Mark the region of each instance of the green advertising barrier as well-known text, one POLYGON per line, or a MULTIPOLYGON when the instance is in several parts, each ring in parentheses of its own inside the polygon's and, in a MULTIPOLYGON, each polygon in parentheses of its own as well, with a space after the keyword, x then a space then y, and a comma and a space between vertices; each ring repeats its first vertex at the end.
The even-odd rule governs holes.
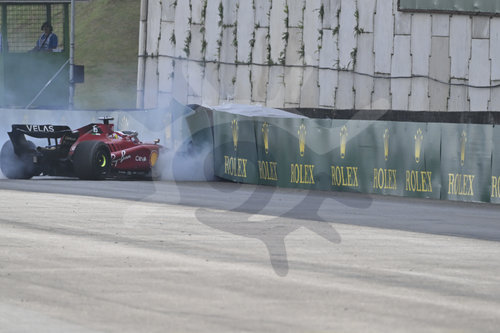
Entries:
POLYGON ((493 137, 493 126, 489 125, 463 124, 441 124, 442 131, 441 144, 441 164, 442 184, 441 199, 462 201, 479 202, 490 202, 491 193, 490 189, 491 179, 491 172, 493 137))
POLYGON ((373 169, 373 155, 370 149, 367 149, 369 145, 366 129, 375 122, 369 121, 334 120, 332 124, 330 139, 332 150, 329 156, 329 162, 327 166, 330 171, 329 189, 335 191, 362 192, 369 193, 371 186, 371 180, 370 173, 373 169))
POLYGON ((215 112, 214 117, 214 170, 216 176, 229 180, 237 182, 254 184, 258 184, 257 152, 255 139, 254 120, 250 117, 222 112, 215 112))
POLYGON ((231 181, 292 188, 355 192, 438 199, 480 202, 500 202, 500 147, 493 153, 493 142, 500 142, 500 130, 494 129, 492 125, 385 121, 294 118, 250 117, 217 111, 214 115, 215 164, 216 175, 231 181))
POLYGON ((440 141, 440 128, 436 126, 437 132, 426 133, 428 125, 398 122, 351 120, 349 121, 335 121, 332 129, 334 133, 332 142, 334 149, 332 156, 331 174, 331 190, 338 191, 351 191, 391 195, 440 198, 439 146, 432 142, 440 141), (429 135, 428 141, 422 140, 429 135))
POLYGON ((277 138, 284 135, 284 134, 280 132, 285 130, 279 127, 278 122, 274 122, 275 119, 259 118, 255 120, 255 135, 257 147, 257 165, 259 174, 258 177, 258 184, 274 186, 278 186, 279 181, 286 177, 282 165, 283 162, 278 163, 278 150, 282 148, 277 138))
MULTIPOLYGON (((277 186, 285 187, 315 189, 316 185, 315 171, 311 161, 311 152, 306 150, 306 143, 307 131, 304 124, 305 119, 287 118, 264 118, 264 120, 257 120, 256 131, 260 128, 263 135, 257 135, 259 162, 262 163, 270 162, 270 166, 276 169, 277 176, 275 182, 277 186), (302 165, 302 169, 295 170, 295 165, 302 165)), ((269 181, 262 178, 261 177, 262 185, 269 181)))
POLYGON ((291 118, 261 118, 256 120, 256 134, 259 160, 258 160, 260 184, 273 185, 295 188, 325 190, 329 189, 328 185, 330 175, 328 166, 329 154, 331 150, 329 136, 331 132, 331 120, 315 120, 291 118))
POLYGON ((440 151, 440 126, 435 124, 379 121, 371 125, 367 130, 368 140, 362 145, 368 149, 364 152, 373 162, 371 188, 366 192, 378 194, 440 199, 441 192, 440 151))
POLYGON ((363 192, 378 194, 395 195, 399 196, 403 194, 403 186, 401 180, 404 171, 400 158, 399 145, 394 144, 398 141, 397 127, 393 122, 379 121, 359 121, 361 127, 359 130, 358 148, 361 159, 362 170, 360 179, 363 183, 368 185, 363 192))
POLYGON ((499 143, 499 144, 493 145, 492 167, 492 171, 490 189, 490 199, 492 203, 500 203, 500 132, 500 127, 497 126, 493 128, 493 143, 499 143))
POLYGON ((441 136, 441 125, 434 123, 418 123, 402 122, 400 123, 395 123, 398 130, 398 140, 394 143, 399 146, 399 156, 402 160, 404 170, 402 183, 404 196, 425 198, 440 199, 442 183, 441 174, 441 152, 440 148, 441 136))
POLYGON ((440 155, 439 143, 440 139, 440 125, 367 121, 311 120, 264 118, 256 118, 255 122, 259 175, 259 184, 299 188, 398 195, 439 199, 441 186, 440 167, 439 161, 440 155))

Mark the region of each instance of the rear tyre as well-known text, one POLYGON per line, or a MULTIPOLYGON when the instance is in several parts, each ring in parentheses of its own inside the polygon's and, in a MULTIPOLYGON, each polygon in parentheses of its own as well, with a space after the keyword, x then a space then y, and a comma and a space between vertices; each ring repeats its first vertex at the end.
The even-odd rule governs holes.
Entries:
MULTIPOLYGON (((7 178, 12 179, 29 179, 36 175, 37 175, 36 168, 33 162, 33 153, 25 153, 21 155, 18 155, 15 153, 13 144, 11 140, 5 142, 0 152, 0 168, 2 172, 7 178)), ((28 150, 36 151, 36 147, 32 141, 26 141, 28 150)))
POLYGON ((100 141, 83 141, 77 146, 73 155, 73 166, 76 176, 81 179, 88 180, 100 180, 105 178, 109 173, 111 165, 111 157, 109 149, 106 144, 100 141))

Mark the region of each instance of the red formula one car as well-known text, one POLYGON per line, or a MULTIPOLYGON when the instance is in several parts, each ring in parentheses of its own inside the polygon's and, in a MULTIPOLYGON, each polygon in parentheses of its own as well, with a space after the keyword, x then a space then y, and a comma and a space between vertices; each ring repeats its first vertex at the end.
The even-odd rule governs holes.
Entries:
POLYGON ((137 136, 137 132, 127 131, 114 131, 114 125, 110 123, 111 117, 101 117, 102 124, 93 123, 72 131, 68 126, 42 125, 12 125, 12 131, 7 133, 11 139, 3 145, 0 155, 0 165, 2 173, 7 177, 13 179, 28 179, 34 176, 43 175, 75 177, 82 179, 94 180, 122 176, 133 176, 153 178, 159 178, 159 172, 157 164, 162 146, 158 144, 159 140, 152 143, 142 143, 137 136), (49 144, 43 147, 37 146, 31 141, 27 140, 26 136, 37 138, 47 138, 49 144))

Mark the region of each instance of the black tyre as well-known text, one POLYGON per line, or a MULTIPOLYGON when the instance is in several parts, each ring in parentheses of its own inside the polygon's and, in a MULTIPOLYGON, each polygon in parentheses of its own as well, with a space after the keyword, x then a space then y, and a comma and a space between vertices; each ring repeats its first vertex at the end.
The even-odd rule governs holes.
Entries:
POLYGON ((111 165, 111 158, 109 149, 106 144, 100 141, 84 141, 79 143, 75 150, 73 157, 73 166, 76 176, 81 179, 90 180, 97 180, 104 179, 109 173, 111 165))
MULTIPOLYGON (((14 150, 13 142, 9 140, 3 144, 0 154, 0 167, 2 172, 7 178, 12 179, 29 179, 36 175, 37 175, 36 168, 33 162, 33 153, 26 153, 21 155, 17 155, 14 150)), ((36 147, 32 141, 26 141, 28 145, 28 150, 35 151, 36 147)))

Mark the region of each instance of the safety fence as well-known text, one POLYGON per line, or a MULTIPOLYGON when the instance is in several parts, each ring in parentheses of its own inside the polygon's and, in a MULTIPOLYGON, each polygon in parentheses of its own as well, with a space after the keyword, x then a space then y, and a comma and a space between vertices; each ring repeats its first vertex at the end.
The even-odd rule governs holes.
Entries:
POLYGON ((69 98, 69 66, 65 65, 69 57, 69 0, 55 1, 0 1, 0 107, 9 108, 22 108, 31 107, 41 109, 67 109, 69 98), (43 33, 42 26, 45 22, 49 23, 58 39, 58 46, 51 52, 32 52, 38 40, 43 33), (38 95, 42 90, 43 94, 38 95))

